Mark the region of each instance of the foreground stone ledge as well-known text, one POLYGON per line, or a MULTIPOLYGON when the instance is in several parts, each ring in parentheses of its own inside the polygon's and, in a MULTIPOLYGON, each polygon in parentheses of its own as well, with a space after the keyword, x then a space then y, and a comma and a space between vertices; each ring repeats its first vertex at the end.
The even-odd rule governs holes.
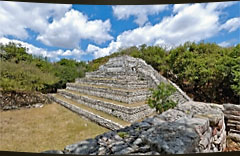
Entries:
MULTIPOLYGON (((155 154, 183 154, 190 153, 213 152, 223 151, 226 146, 226 135, 224 121, 224 115, 219 109, 214 111, 211 109, 206 111, 206 108, 199 105, 194 105, 194 103, 189 103, 190 107, 188 109, 196 114, 200 114, 203 112, 206 114, 214 113, 214 116, 205 116, 202 118, 193 117, 193 116, 179 109, 185 106, 179 106, 173 109, 171 109, 159 115, 145 119, 141 122, 135 122, 130 126, 101 134, 94 138, 85 140, 71 145, 66 146, 62 152, 66 154, 104 155, 115 154, 120 155, 125 154, 129 155, 136 154, 144 155, 155 154), (216 125, 211 125, 209 120, 217 121, 216 125), (219 117, 215 114, 221 114, 221 118, 219 121, 219 117)), ((206 106, 208 108, 207 103, 206 106)))

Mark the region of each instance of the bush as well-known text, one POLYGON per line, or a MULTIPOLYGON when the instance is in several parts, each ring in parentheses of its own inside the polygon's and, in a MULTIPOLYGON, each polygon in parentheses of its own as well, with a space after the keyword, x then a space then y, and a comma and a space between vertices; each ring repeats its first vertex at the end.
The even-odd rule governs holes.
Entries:
POLYGON ((155 108, 157 113, 161 113, 171 108, 173 108, 178 104, 169 98, 174 92, 176 92, 176 88, 169 84, 166 84, 162 82, 157 86, 157 89, 151 89, 152 93, 152 94, 147 100, 148 105, 152 108, 155 108))
POLYGON ((0 81, 0 86, 3 90, 4 91, 40 91, 46 87, 47 85, 51 85, 57 82, 58 80, 53 74, 49 73, 45 73, 43 72, 35 66, 33 66, 30 64, 25 62, 21 62, 17 64, 13 62, 1 61, 0 62, 0 76, 1 74, 0 81))

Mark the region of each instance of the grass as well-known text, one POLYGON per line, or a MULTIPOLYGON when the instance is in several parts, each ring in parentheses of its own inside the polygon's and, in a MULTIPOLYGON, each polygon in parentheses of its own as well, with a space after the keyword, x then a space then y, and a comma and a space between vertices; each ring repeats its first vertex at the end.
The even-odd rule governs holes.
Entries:
POLYGON ((41 152, 47 150, 63 150, 66 145, 72 144, 77 142, 88 138, 92 138, 109 130, 98 125, 85 119, 61 106, 57 104, 53 103, 53 104, 46 105, 42 108, 22 109, 23 110, 1 111, 0 114, 0 151, 7 151, 30 152, 41 152))

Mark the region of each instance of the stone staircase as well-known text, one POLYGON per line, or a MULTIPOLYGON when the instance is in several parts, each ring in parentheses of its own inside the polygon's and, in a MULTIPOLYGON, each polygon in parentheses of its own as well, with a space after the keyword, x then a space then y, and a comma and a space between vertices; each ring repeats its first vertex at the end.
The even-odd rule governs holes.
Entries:
MULTIPOLYGON (((66 83, 66 89, 58 90, 57 94, 51 94, 50 96, 54 101, 75 112, 99 124, 100 125, 113 130, 125 127, 136 121, 140 121, 153 114, 154 110, 149 107, 145 102, 146 99, 150 94, 149 88, 156 86, 156 84, 162 81, 168 83, 166 79, 160 76, 148 65, 144 61, 127 56, 120 56, 122 57, 113 58, 103 65, 97 71, 86 73, 85 78, 80 78, 76 79, 75 83, 66 83)), ((174 94, 174 97, 178 102, 183 103, 190 100, 180 90, 174 94)))

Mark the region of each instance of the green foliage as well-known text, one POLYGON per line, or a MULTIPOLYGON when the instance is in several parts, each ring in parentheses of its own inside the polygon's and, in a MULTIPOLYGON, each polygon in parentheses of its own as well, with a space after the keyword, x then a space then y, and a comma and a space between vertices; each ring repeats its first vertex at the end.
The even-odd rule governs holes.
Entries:
POLYGON ((75 79, 79 77, 84 77, 85 73, 87 70, 87 66, 85 62, 78 62, 74 60, 64 59, 63 59, 58 62, 54 64, 54 66, 55 72, 54 72, 56 76, 60 78, 60 80, 58 84, 58 88, 64 88, 67 82, 74 82, 75 79))
POLYGON ((224 103, 228 102, 233 103, 239 103, 240 97, 240 44, 234 47, 227 48, 221 47, 214 43, 206 43, 202 42, 197 44, 195 43, 187 42, 184 44, 179 46, 168 51, 165 49, 158 46, 149 46, 143 45, 138 47, 134 46, 126 49, 121 49, 117 52, 105 57, 99 58, 90 62, 90 71, 98 70, 99 66, 107 62, 109 58, 115 57, 120 55, 128 55, 132 56, 136 58, 141 58, 144 60, 164 76, 174 82, 188 94, 192 98, 197 101, 220 103, 224 103))
POLYGON ((238 44, 233 50, 231 54, 229 55, 232 57, 233 61, 232 60, 233 64, 231 70, 232 79, 231 83, 232 81, 231 87, 238 96, 240 96, 240 44, 238 44))
POLYGON ((152 94, 147 100, 148 105, 152 108, 155 108, 157 113, 161 113, 171 108, 173 108, 178 104, 169 98, 174 92, 176 92, 176 88, 169 84, 166 84, 162 82, 157 86, 157 89, 151 89, 152 93, 152 94))
POLYGON ((31 61, 33 59, 32 55, 30 55, 26 53, 27 49, 21 46, 21 44, 12 43, 10 42, 9 44, 5 45, 0 44, 0 56, 1 60, 9 60, 13 61, 17 63, 21 61, 31 61))
POLYGON ((10 44, 4 45, 0 44, 0 48, 1 68, 1 75, 0 82, 1 86, 4 90, 11 91, 21 90, 22 91, 40 91, 44 93, 52 92, 56 92, 57 88, 64 88, 67 82, 72 82, 78 77, 83 77, 88 69, 88 65, 84 62, 78 62, 74 60, 63 59, 58 62, 54 63, 49 62, 48 58, 39 56, 34 56, 27 53, 27 49, 18 44, 12 43, 8 43, 10 44))
POLYGON ((200 101, 211 102, 216 102, 220 103, 232 101, 234 103, 238 103, 237 97, 239 84, 237 84, 239 71, 239 53, 239 49, 235 48, 235 54, 235 59, 233 56, 231 48, 223 48, 215 44, 206 43, 200 43, 198 44, 186 42, 183 46, 180 46, 170 51, 168 56, 167 61, 170 67, 169 73, 178 78, 174 81, 182 88, 187 92, 194 95, 194 100, 200 101), (236 56, 237 52, 238 56, 236 56))
POLYGON ((130 137, 128 136, 130 135, 126 132, 118 132, 117 134, 122 138, 130 137))
POLYGON ((0 76, 1 74, 0 81, 0 87, 5 91, 40 91, 46 87, 46 85, 51 85, 57 82, 58 79, 52 74, 50 73, 45 73, 36 67, 24 62, 21 62, 17 64, 13 62, 1 61, 0 62, 0 67, 1 65, 0 72, 0 76))

